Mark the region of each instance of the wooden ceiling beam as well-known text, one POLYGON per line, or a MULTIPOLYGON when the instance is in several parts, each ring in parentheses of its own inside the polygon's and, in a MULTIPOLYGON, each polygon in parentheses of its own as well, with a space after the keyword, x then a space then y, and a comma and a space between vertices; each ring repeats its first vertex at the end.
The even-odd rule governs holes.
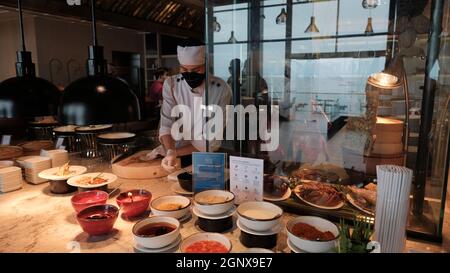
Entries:
MULTIPOLYGON (((153 22, 111 12, 100 9, 96 9, 96 14, 98 22, 146 32, 161 33, 181 37, 203 38, 203 33, 186 29, 153 22)), ((86 6, 68 6, 65 1, 43 0, 30 0, 26 1, 23 1, 23 9, 26 10, 38 13, 45 13, 63 17, 75 19, 90 20, 90 8, 86 6)), ((0 0, 0 4, 11 9, 16 9, 17 5, 16 0, 0 0)))

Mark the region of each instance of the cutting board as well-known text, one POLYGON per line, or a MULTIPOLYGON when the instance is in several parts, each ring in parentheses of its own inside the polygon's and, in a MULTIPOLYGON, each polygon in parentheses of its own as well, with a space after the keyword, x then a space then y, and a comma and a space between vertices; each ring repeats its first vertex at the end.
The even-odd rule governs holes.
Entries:
MULTIPOLYGON (((147 150, 145 151, 140 151, 116 163, 112 164, 112 172, 116 175, 122 178, 129 179, 150 179, 164 177, 170 174, 164 170, 161 165, 162 158, 158 158, 154 160, 150 161, 144 161, 140 160, 140 157, 145 155, 152 150, 147 150)), ((176 160, 179 167, 181 163, 179 159, 176 160)))

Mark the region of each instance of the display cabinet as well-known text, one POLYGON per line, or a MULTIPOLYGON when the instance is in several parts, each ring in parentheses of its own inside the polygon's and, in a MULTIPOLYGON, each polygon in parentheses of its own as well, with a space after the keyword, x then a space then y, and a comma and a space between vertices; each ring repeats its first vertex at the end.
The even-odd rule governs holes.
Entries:
MULTIPOLYGON (((265 172, 288 177, 294 188, 296 181, 312 180, 331 183, 336 187, 348 188, 349 184, 361 187, 376 183, 376 166, 382 164, 405 165, 415 171, 408 228, 408 235, 439 241, 442 237, 442 228, 448 177, 449 153, 449 53, 448 21, 449 1, 339 0, 305 1, 299 0, 234 1, 223 0, 207 0, 206 5, 206 39, 208 51, 209 76, 214 75, 223 79, 231 86, 233 93, 231 105, 254 105, 259 122, 263 116, 268 116, 269 129, 279 131, 279 143, 275 150, 265 151, 261 149, 262 140, 223 140, 221 149, 229 154, 261 158, 265 160, 265 172)), ((373 219, 373 215, 363 211, 348 202, 341 208, 330 210, 311 206, 301 201, 294 195, 279 203, 286 211, 324 216, 337 220, 342 218, 350 220, 357 216, 373 219)), ((251 128, 251 115, 245 115, 246 129, 251 128)), ((226 130, 237 130, 235 121, 233 129, 228 126, 226 130)))

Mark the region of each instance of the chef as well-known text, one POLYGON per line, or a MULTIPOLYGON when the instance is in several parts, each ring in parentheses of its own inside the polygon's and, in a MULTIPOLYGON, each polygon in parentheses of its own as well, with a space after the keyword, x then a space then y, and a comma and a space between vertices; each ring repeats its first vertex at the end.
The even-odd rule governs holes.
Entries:
MULTIPOLYGON (((206 70, 205 45, 198 43, 191 43, 186 45, 177 47, 177 54, 180 65, 179 74, 169 77, 165 80, 163 87, 163 102, 161 110, 161 117, 159 133, 159 139, 162 144, 147 155, 148 160, 153 159, 160 155, 164 156, 161 165, 167 172, 172 172, 181 167, 176 164, 177 157, 190 155, 194 152, 200 151, 202 152, 206 151, 206 140, 199 140, 194 137, 194 124, 199 122, 204 126, 204 118, 202 118, 201 109, 197 104, 194 108, 194 98, 201 98, 205 103, 205 87, 208 83, 208 105, 218 105, 225 114, 226 105, 230 104, 232 94, 231 89, 225 81, 210 74, 207 81, 205 75, 206 70), (193 140, 185 140, 175 141, 171 133, 171 128, 175 120, 171 115, 171 109, 177 105, 184 105, 190 108, 192 113, 200 111, 200 115, 196 115, 202 120, 193 120, 190 130, 193 140)), ((210 151, 215 151, 221 146, 221 140, 215 140, 209 141, 210 151)))

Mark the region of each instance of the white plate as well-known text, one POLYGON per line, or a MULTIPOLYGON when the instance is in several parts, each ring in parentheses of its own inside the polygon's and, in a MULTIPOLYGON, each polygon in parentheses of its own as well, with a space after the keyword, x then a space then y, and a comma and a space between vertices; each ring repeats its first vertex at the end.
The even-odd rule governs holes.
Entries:
POLYGON ((180 234, 175 241, 171 244, 162 248, 158 248, 154 249, 144 247, 138 244, 134 243, 133 247, 137 250, 141 252, 148 253, 158 253, 165 252, 169 250, 177 248, 178 250, 178 247, 182 240, 181 234, 180 234))
POLYGON ((117 176, 111 173, 102 173, 99 172, 95 173, 89 173, 76 176, 72 177, 66 181, 68 184, 75 187, 86 188, 95 188, 110 184, 117 180, 117 176), (88 176, 92 178, 99 176, 100 178, 107 179, 107 182, 99 184, 91 185, 85 185, 79 184, 75 181, 87 176, 88 176))
POLYGON ((274 202, 279 201, 283 201, 287 199, 291 196, 292 192, 292 191, 288 186, 288 189, 284 195, 280 197, 274 197, 266 195, 264 195, 263 199, 267 201, 271 201, 274 202))
POLYGON ((178 170, 168 175, 167 178, 169 181, 173 181, 178 182, 178 178, 177 177, 178 175, 187 171, 192 172, 192 165, 187 167, 186 167, 183 169, 178 170))
POLYGON ((181 187, 178 182, 174 182, 172 186, 171 185, 171 189, 174 193, 182 195, 192 195, 195 193, 193 192, 189 192, 185 190, 182 188, 181 187))
POLYGON ((206 215, 200 212, 199 211, 195 206, 193 207, 192 211, 197 217, 206 218, 204 219, 214 220, 226 218, 231 216, 235 213, 236 209, 236 207, 237 206, 233 205, 230 210, 225 213, 221 215, 216 215, 212 216, 210 215, 206 215))
POLYGON ((66 180, 72 177, 77 176, 83 174, 87 171, 87 168, 83 166, 69 166, 69 171, 72 172, 68 175, 64 176, 57 176, 56 174, 60 168, 61 167, 57 167, 49 169, 43 171, 38 174, 39 177, 44 179, 60 181, 58 180, 66 180))
MULTIPOLYGON (((182 223, 188 220, 192 217, 192 215, 189 210, 189 212, 188 212, 180 218, 176 219, 181 223, 182 223)), ((156 216, 169 217, 169 216, 156 215, 152 212, 151 211, 150 215, 156 217, 156 216)))
POLYGON ((293 251, 295 253, 307 253, 307 252, 302 250, 298 248, 288 239, 287 240, 287 245, 291 251, 293 251))
POLYGON ((344 207, 345 202, 343 201, 342 201, 338 204, 337 205, 332 207, 326 206, 321 206, 310 202, 302 198, 300 194, 298 193, 297 188, 301 185, 298 185, 294 190, 295 195, 302 201, 305 203, 314 207, 329 210, 333 210, 340 209, 343 205, 344 207))
MULTIPOLYGON (((288 239, 287 240, 287 244, 290 250, 291 250, 295 253, 310 253, 308 252, 307 252, 298 248, 288 239)), ((331 250, 328 252, 326 253, 336 253, 335 251, 331 250)))
POLYGON ((374 216, 375 214, 375 213, 365 209, 365 208, 362 207, 357 204, 357 203, 350 194, 347 194, 346 197, 351 204, 358 209, 367 214, 370 215, 374 216))
POLYGON ((261 248, 249 248, 245 250, 240 252, 241 253, 256 253, 254 254, 259 253, 275 253, 275 252, 269 249, 261 248))
POLYGON ((282 227, 282 224, 280 223, 271 229, 266 231, 255 231, 247 227, 240 223, 239 218, 236 222, 237 227, 241 230, 245 232, 253 235, 264 236, 269 235, 273 235, 279 233, 282 227))

